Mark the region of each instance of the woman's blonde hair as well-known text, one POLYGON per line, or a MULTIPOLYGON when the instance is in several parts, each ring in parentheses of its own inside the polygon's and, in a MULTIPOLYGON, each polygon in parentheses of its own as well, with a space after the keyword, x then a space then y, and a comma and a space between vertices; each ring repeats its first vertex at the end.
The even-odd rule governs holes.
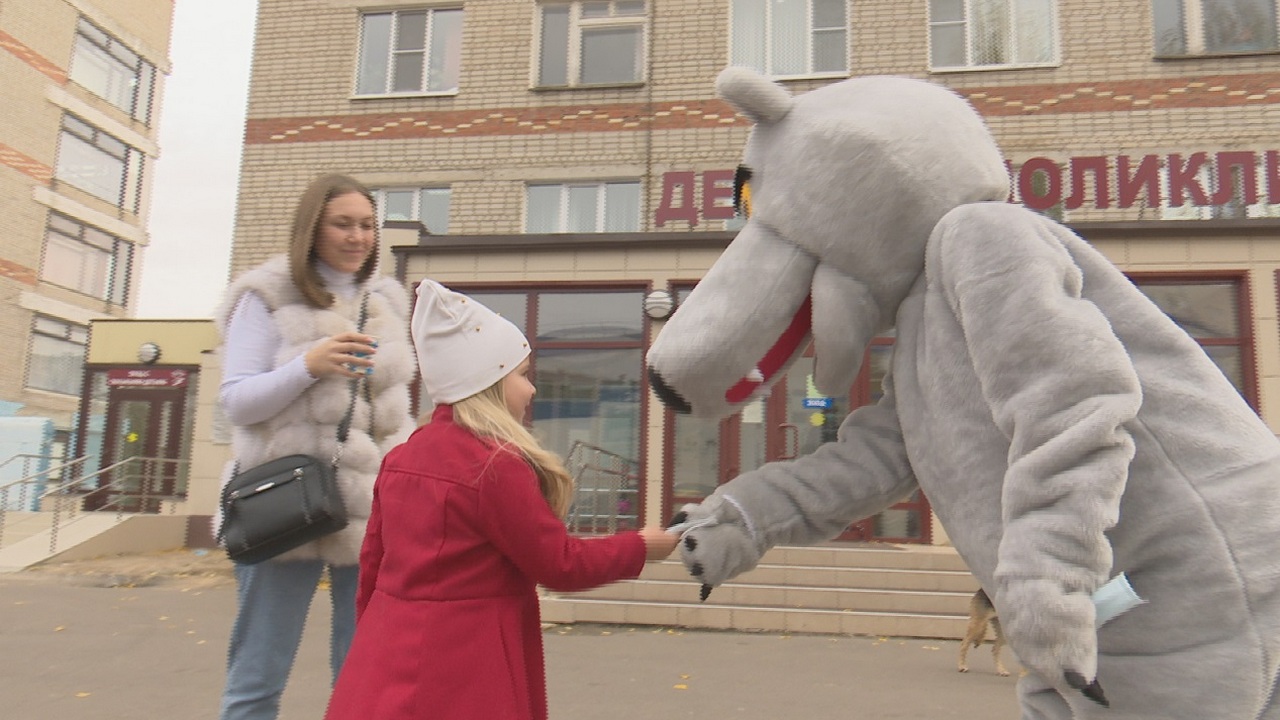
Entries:
MULTIPOLYGON (((291 275, 295 285, 310 305, 316 308, 327 308, 332 306, 334 298, 314 266, 316 255, 315 244, 319 234, 325 208, 330 200, 351 193, 358 193, 367 198, 376 211, 376 201, 371 191, 357 180, 341 174, 329 174, 317 178, 310 183, 301 196, 295 211, 289 251, 291 275)), ((378 239, 375 234, 374 248, 356 274, 357 283, 363 283, 373 274, 378 260, 378 239)))
POLYGON ((507 407, 501 380, 483 391, 457 402, 453 406, 454 421, 477 435, 496 440, 500 445, 516 451, 528 462, 538 477, 542 494, 553 511, 561 518, 567 517, 573 494, 573 481, 560 458, 553 453, 542 448, 526 427, 510 413, 507 407))

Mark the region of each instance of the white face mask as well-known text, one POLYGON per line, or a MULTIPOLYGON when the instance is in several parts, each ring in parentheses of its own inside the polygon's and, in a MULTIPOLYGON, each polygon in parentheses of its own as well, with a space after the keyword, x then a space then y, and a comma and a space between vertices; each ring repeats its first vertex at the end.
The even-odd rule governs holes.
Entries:
POLYGON ((1121 573, 1097 590, 1093 596, 1096 612, 1095 626, 1100 627, 1109 620, 1145 602, 1136 592, 1130 584, 1125 574, 1121 573))

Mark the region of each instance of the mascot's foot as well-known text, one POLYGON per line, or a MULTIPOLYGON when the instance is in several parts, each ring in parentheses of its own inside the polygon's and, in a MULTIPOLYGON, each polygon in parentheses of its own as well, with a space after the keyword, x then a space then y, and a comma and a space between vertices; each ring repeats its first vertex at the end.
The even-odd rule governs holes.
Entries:
POLYGON ((1105 707, 1110 708, 1109 702, 1106 698, 1102 688, 1096 678, 1091 682, 1086 682, 1083 676, 1073 671, 1067 671, 1063 674, 1065 679, 1070 686, 1081 691, 1084 696, 1093 701, 1105 707))

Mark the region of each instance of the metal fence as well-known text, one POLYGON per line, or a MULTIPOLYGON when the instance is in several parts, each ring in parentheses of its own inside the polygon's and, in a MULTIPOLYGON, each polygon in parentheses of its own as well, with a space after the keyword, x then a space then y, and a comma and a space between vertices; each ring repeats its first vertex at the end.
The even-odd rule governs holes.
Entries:
POLYGON ((80 471, 88 455, 60 465, 50 467, 0 486, 0 546, 4 546, 6 528, 13 529, 20 523, 30 524, 41 529, 48 528, 50 536, 50 552, 57 552, 60 530, 89 514, 114 514, 117 522, 132 514, 174 513, 178 503, 186 499, 184 494, 172 494, 173 480, 185 469, 186 461, 165 458, 131 457, 83 476, 80 471), (30 511, 17 512, 8 510, 12 497, 30 511))
POLYGON ((602 534, 638 528, 640 511, 639 465, 636 461, 583 442, 575 442, 566 458, 566 467, 575 480, 575 494, 566 522, 571 532, 583 534, 602 534))

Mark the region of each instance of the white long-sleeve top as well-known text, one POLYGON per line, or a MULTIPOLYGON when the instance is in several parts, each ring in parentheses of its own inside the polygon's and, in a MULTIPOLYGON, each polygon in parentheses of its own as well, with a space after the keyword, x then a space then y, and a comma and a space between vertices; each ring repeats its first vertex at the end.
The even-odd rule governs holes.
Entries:
MULTIPOLYGON (((276 368, 275 361, 282 339, 266 304, 256 293, 249 291, 240 297, 228 323, 224 340, 223 375, 219 396, 224 411, 231 422, 238 426, 251 425, 271 418, 295 400, 318 379, 308 373, 302 353, 276 368)), ((328 290, 347 300, 357 292, 355 273, 342 273, 319 261, 315 265, 328 290)))

